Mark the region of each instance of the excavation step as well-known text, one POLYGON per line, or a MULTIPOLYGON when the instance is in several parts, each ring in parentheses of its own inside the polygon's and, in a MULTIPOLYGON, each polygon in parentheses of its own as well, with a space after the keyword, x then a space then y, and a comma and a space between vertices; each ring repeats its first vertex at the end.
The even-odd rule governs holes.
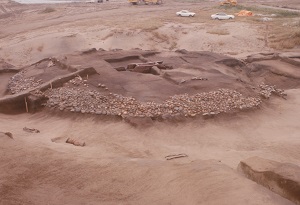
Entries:
POLYGON ((246 176, 248 178, 268 188, 272 191, 290 200, 299 205, 300 203, 300 167, 296 165, 288 163, 282 163, 258 157, 254 157, 247 159, 240 162, 238 167, 239 171, 243 172, 246 176))

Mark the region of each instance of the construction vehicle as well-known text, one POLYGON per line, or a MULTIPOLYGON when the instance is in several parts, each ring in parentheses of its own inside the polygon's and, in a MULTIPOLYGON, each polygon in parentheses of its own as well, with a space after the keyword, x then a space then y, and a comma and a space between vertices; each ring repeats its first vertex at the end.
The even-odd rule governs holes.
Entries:
POLYGON ((141 3, 148 4, 162 4, 162 0, 128 0, 128 2, 134 5, 141 4, 141 3))
POLYGON ((237 4, 237 0, 223 0, 225 1, 221 1, 220 4, 221 6, 225 5, 236 6, 237 4))

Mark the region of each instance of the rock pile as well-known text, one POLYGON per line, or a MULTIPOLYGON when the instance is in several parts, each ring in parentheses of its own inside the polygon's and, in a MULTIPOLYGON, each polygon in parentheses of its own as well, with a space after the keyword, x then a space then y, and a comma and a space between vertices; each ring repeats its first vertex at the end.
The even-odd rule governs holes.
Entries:
MULTIPOLYGON (((148 102, 145 103, 139 102, 133 97, 125 97, 121 95, 111 93, 107 94, 103 94, 103 92, 93 91, 89 89, 87 80, 83 80, 81 76, 77 76, 66 83, 67 86, 54 89, 47 89, 44 93, 38 90, 29 93, 33 96, 48 98, 46 106, 58 109, 62 111, 64 110, 73 112, 103 115, 117 115, 125 117, 160 117, 165 118, 179 116, 193 117, 198 115, 209 116, 232 111, 250 109, 261 105, 261 98, 257 97, 245 97, 240 93, 236 91, 227 89, 219 89, 215 91, 199 93, 194 95, 183 94, 170 97, 162 103, 148 102)), ((9 88, 13 94, 23 91, 27 89, 36 87, 43 83, 41 80, 36 81, 34 77, 24 78, 25 71, 21 71, 11 78, 9 84, 9 88)), ((273 94, 283 97, 287 96, 284 91, 273 86, 261 84, 259 94, 264 98, 269 98, 273 94)), ((98 84, 98 88, 109 89, 103 84, 98 84)), ((194 77, 193 80, 207 80, 206 78, 194 77)))
POLYGON ((196 94, 191 96, 187 94, 181 95, 176 95, 171 97, 162 103, 149 102, 145 103, 138 102, 134 97, 126 97, 116 94, 111 93, 107 95, 104 95, 96 91, 91 91, 84 88, 74 87, 72 88, 63 87, 59 88, 46 90, 45 94, 49 99, 45 106, 57 108, 62 111, 67 110, 73 112, 108 115, 115 115, 137 117, 143 117, 176 116, 191 116, 212 114, 216 114, 224 112, 227 112, 238 109, 243 110, 259 106, 261 102, 260 98, 244 97, 237 91, 225 89, 220 89, 216 91, 196 94))
POLYGON ((201 80, 205 81, 209 79, 206 78, 198 77, 192 77, 191 80, 201 80))
POLYGON ((283 98, 286 98, 287 94, 283 92, 285 91, 281 89, 277 89, 275 85, 274 86, 268 85, 267 85, 263 83, 264 84, 259 85, 260 90, 259 94, 264 98, 266 99, 270 98, 271 95, 274 94, 283 98))
POLYGON ((72 84, 74 85, 77 86, 84 84, 84 83, 83 79, 79 76, 76 77, 68 82, 72 84))
POLYGON ((20 72, 11 77, 8 84, 8 89, 12 92, 10 93, 15 94, 23 91, 28 89, 36 87, 42 84, 43 82, 41 79, 37 80, 36 81, 34 77, 26 78, 24 77, 26 71, 24 70, 20 72))

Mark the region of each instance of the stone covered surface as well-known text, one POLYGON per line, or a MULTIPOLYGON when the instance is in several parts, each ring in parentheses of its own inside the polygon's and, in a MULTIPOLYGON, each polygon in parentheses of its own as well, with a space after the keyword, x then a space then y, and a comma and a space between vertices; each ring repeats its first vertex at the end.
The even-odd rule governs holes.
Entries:
POLYGON ((61 110, 68 110, 74 112, 89 113, 94 114, 115 115, 137 117, 157 117, 166 115, 175 116, 179 115, 188 116, 195 116, 201 114, 205 115, 212 114, 212 115, 227 112, 252 108, 259 106, 261 102, 260 98, 249 97, 245 97, 240 93, 233 90, 223 89, 218 89, 217 91, 205 92, 194 95, 185 94, 172 96, 164 102, 160 103, 150 102, 142 103, 131 97, 125 97, 121 95, 111 93, 107 95, 104 95, 96 91, 88 91, 84 89, 76 88, 58 88, 56 89, 49 89, 46 93, 46 95, 49 99, 46 105, 50 107, 55 107, 61 110))
POLYGON ((282 163, 258 157, 254 157, 241 161, 238 167, 238 169, 246 175, 250 179, 264 186, 278 194, 292 201, 297 204, 300 204, 300 167, 293 164, 287 163, 282 163))
POLYGON ((13 76, 11 78, 8 85, 8 89, 10 90, 12 94, 18 93, 31 88, 36 87, 44 83, 42 79, 37 80, 33 77, 29 77, 29 78, 24 77, 24 75, 25 71, 21 71, 19 72, 13 76))
POLYGON ((57 87, 62 87, 63 83, 74 78, 79 75, 95 74, 97 72, 92 68, 84 68, 86 69, 81 69, 75 72, 65 75, 61 75, 54 77, 50 80, 40 85, 40 84, 36 87, 29 87, 24 90, 19 90, 18 93, 11 95, 7 95, 1 98, 0 99, 0 112, 7 113, 15 113, 27 111, 34 112, 41 107, 42 102, 46 99, 43 92, 49 88, 51 89, 57 87))
POLYGON ((277 89, 276 86, 268 85, 267 85, 263 83, 264 84, 259 85, 260 91, 260 96, 264 97, 262 98, 266 98, 268 99, 273 94, 279 96, 283 98, 286 98, 286 94, 283 89, 277 89))

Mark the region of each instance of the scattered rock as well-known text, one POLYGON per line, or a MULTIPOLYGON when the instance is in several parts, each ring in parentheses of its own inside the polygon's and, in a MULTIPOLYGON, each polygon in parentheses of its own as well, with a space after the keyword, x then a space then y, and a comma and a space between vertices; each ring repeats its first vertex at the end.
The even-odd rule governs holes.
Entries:
POLYGON ((115 49, 111 49, 111 51, 122 51, 124 49, 117 48, 113 48, 115 49))
POLYGON ((68 82, 76 86, 79 86, 84 84, 84 82, 81 76, 78 76, 73 79, 68 82))
POLYGON ((47 66, 48 68, 51 67, 55 66, 55 63, 53 61, 49 61, 48 65, 47 66))
POLYGON ((39 133, 41 132, 37 129, 24 127, 23 130, 27 132, 34 133, 39 133))
POLYGON ((206 78, 198 77, 194 77, 190 79, 195 80, 200 80, 207 81, 209 79, 206 78))
POLYGON ((267 85, 263 83, 264 84, 259 85, 260 90, 259 92, 260 96, 261 96, 266 99, 271 98, 269 97, 273 94, 283 98, 286 99, 287 94, 281 89, 277 89, 275 85, 274 86, 268 85, 267 85))

